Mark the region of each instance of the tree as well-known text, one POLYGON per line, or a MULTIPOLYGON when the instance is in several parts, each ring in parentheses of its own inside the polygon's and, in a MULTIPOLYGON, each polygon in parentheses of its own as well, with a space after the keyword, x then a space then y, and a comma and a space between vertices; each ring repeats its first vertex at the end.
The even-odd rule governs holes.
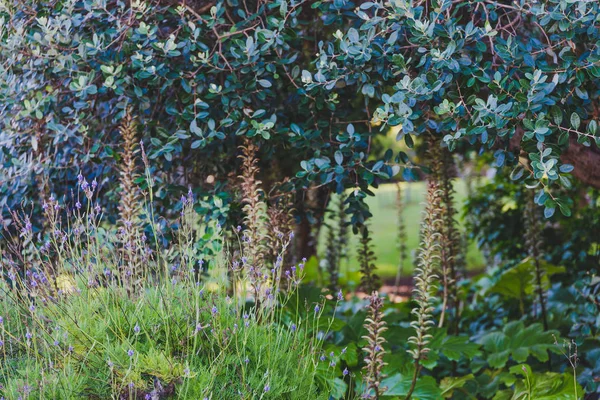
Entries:
MULTIPOLYGON (((350 20, 347 31, 338 31, 331 40, 320 43, 315 73, 303 72, 310 95, 336 93, 339 87, 352 88, 363 96, 366 104, 364 115, 369 131, 373 124, 402 127, 398 136, 412 145, 414 136, 428 134, 440 136, 451 150, 466 146, 493 152, 496 166, 514 168, 513 177, 539 189, 536 202, 545 206, 546 217, 551 216, 557 206, 565 215, 570 213, 569 199, 561 195, 559 187, 571 187, 569 173, 576 169, 575 175, 591 185, 599 187, 600 159, 598 148, 598 85, 600 74, 600 51, 596 43, 599 34, 597 24, 599 6, 596 2, 551 0, 534 3, 526 1, 400 1, 390 2, 362 2, 357 9, 349 9, 346 2, 319 3, 323 12, 337 5, 340 12, 333 18, 350 20)), ((402 154, 397 160, 404 161, 402 154)))
MULTIPOLYGON (((401 127, 398 137, 412 147, 417 135, 438 135, 450 149, 473 148, 494 153, 496 166, 515 168, 514 178, 539 188, 536 203, 545 205, 547 217, 557 208, 568 215, 569 203, 557 187, 570 185, 569 172, 596 157, 599 50, 596 45, 598 4, 584 1, 504 2, 431 1, 355 2, 340 0, 317 2, 275 0, 195 2, 84 0, 57 0, 49 2, 14 0, 2 5, 0 39, 0 140, 1 144, 0 201, 5 218, 25 200, 54 193, 61 196, 73 187, 78 173, 101 179, 108 214, 117 214, 110 205, 117 183, 112 177, 120 161, 118 126, 127 106, 139 123, 141 136, 158 186, 156 207, 172 208, 172 199, 191 186, 205 204, 197 210, 224 223, 232 198, 229 178, 238 167, 237 149, 243 136, 259 145, 259 158, 276 176, 263 182, 278 182, 282 176, 296 176, 283 190, 313 189, 319 192, 316 208, 301 215, 306 220, 312 212, 319 221, 331 190, 355 189, 348 201, 352 225, 361 225, 370 213, 362 200, 371 188, 401 172, 404 179, 414 178, 416 165, 403 153, 386 152, 382 159, 369 159, 373 137, 391 126, 401 127), (207 184, 208 175, 217 179, 207 184)), ((597 167, 586 176, 598 177, 597 167)))

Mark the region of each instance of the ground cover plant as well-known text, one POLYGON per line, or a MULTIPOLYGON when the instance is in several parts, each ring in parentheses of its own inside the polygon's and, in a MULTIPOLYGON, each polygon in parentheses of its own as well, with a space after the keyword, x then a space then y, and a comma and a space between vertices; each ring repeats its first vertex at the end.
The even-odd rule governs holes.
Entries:
POLYGON ((414 0, 372 1, 234 0, 9 0, 0 2, 0 394, 3 399, 544 399, 600 399, 600 158, 598 124, 600 86, 599 3, 585 0, 414 0))

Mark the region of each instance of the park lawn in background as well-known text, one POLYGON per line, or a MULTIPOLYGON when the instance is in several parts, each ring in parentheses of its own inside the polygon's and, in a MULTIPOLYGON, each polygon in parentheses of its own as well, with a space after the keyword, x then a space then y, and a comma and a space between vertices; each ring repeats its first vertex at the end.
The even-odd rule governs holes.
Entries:
MULTIPOLYGON (((398 269, 399 252, 397 241, 398 217, 396 201, 397 189, 396 184, 385 184, 374 190, 375 196, 366 198, 366 201, 373 215, 369 223, 372 236, 372 242, 376 256, 377 273, 385 280, 390 281, 395 277, 398 269)), ((424 182, 414 182, 410 183, 402 182, 401 187, 403 191, 405 206, 404 217, 406 228, 408 258, 403 269, 404 276, 411 273, 414 267, 414 261, 419 242, 419 232, 426 186, 424 182)), ((341 279, 350 283, 356 283, 360 280, 359 265, 356 254, 359 244, 359 237, 350 232, 349 249, 349 258, 342 261, 341 270, 341 279)), ((480 270, 484 265, 484 260, 475 243, 470 243, 467 255, 467 270, 480 270)), ((466 188, 463 180, 455 180, 455 200, 456 208, 460 210, 466 195, 466 188)), ((319 254, 322 260, 325 252, 326 226, 321 231, 319 242, 319 254)), ((461 213, 459 211, 458 221, 462 227, 461 213)))

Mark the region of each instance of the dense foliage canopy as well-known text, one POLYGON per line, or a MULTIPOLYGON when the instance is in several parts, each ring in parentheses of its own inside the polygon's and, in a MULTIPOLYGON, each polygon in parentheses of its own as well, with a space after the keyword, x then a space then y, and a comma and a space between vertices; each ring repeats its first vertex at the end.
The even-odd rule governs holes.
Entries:
POLYGON ((172 195, 191 185, 198 194, 209 194, 205 208, 223 221, 223 209, 231 200, 224 180, 236 166, 236 148, 243 136, 262 143, 261 157, 270 162, 273 183, 296 173, 295 186, 326 185, 340 191, 348 187, 360 189, 351 205, 355 223, 361 223, 367 215, 359 193, 403 170, 404 179, 415 178, 414 164, 405 153, 386 153, 381 160, 368 157, 374 135, 390 126, 399 127, 398 136, 410 146, 423 134, 439 136, 450 149, 492 150, 496 165, 514 168, 514 178, 539 188, 537 203, 545 205, 547 217, 557 208, 569 215, 570 202, 558 188, 571 186, 570 172, 596 186, 600 181, 597 164, 597 114, 599 65, 598 30, 598 3, 586 1, 502 2, 490 1, 373 2, 231 1, 203 2, 72 0, 68 1, 9 1, 2 4, 1 55, 1 206, 16 208, 26 199, 51 193, 62 195, 80 171, 102 180, 105 191, 116 188, 111 177, 119 160, 117 126, 128 104, 143 128, 142 139, 161 189, 156 196, 168 203, 172 195), (217 178, 214 185, 203 182, 209 174, 217 178))

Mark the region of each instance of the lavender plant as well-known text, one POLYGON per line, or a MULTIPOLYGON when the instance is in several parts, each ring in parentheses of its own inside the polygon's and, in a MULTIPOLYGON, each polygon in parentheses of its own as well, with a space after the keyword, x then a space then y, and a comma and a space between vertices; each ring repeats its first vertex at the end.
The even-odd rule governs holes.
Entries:
MULTIPOLYGON (((276 263, 260 294, 265 300, 259 308, 253 300, 257 294, 250 287, 250 278, 240 272, 241 260, 230 265, 222 253, 210 260, 212 267, 209 276, 205 278, 198 274, 198 266, 205 262, 195 247, 195 236, 212 229, 222 236, 222 229, 211 221, 200 228, 193 207, 194 199, 190 193, 182 198, 180 218, 176 221, 178 238, 170 247, 150 246, 143 235, 132 236, 131 250, 141 259, 140 267, 146 270, 134 296, 130 295, 127 285, 119 278, 121 238, 102 217, 102 210, 94 204, 98 186, 82 178, 80 185, 83 195, 73 206, 52 198, 44 205, 52 229, 41 243, 33 233, 27 218, 20 218, 21 235, 10 242, 15 245, 2 249, 0 267, 4 278, 0 282, 0 355, 0 394, 6 398, 90 398, 149 399, 175 397, 184 399, 257 398, 288 399, 327 398, 328 388, 317 379, 323 340, 331 323, 323 320, 324 303, 304 306, 295 295, 303 275, 303 264, 285 271, 276 263), (234 271, 238 286, 233 295, 228 294, 227 269, 234 271), (284 312, 284 305, 298 309, 306 307, 312 318, 301 318, 302 312, 291 315, 284 312), (164 275, 150 271, 166 271, 164 275)), ((150 210, 143 218, 148 219, 152 237, 161 237, 150 210)), ((281 260, 289 241, 289 235, 280 248, 281 260)))

